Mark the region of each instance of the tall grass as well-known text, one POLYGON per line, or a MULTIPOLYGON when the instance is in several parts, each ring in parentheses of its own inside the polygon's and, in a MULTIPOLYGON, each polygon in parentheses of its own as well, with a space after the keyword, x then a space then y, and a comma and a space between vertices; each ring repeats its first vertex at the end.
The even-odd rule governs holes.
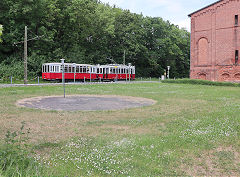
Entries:
POLYGON ((41 170, 40 166, 31 155, 32 155, 29 149, 29 145, 27 144, 28 138, 29 130, 24 131, 24 121, 19 131, 16 131, 12 132, 8 131, 5 138, 5 142, 0 145, 0 176, 31 176, 40 176, 41 170))

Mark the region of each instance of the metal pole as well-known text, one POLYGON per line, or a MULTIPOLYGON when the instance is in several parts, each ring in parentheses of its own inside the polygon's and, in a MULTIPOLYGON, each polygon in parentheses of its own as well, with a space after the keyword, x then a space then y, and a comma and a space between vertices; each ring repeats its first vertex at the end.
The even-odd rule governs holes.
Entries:
POLYGON ((25 30, 24 45, 24 84, 27 84, 27 26, 25 26, 25 30))
POLYGON ((131 78, 130 77, 130 71, 131 73, 130 69, 130 65, 129 68, 129 83, 131 78))
POLYGON ((76 65, 77 64, 73 63, 74 71, 74 82, 75 84, 75 79, 76 69, 76 65))
POLYGON ((39 81, 39 75, 38 78, 38 86, 40 84, 39 81))
POLYGON ((170 66, 167 66, 168 72, 167 76, 169 80, 170 77, 169 75, 170 73, 170 66))
POLYGON ((62 67, 62 80, 64 91, 64 99, 65 97, 65 82, 64 71, 65 69, 64 64, 64 60, 66 59, 61 59, 62 67))
POLYGON ((91 76, 92 68, 90 67, 89 71, 90 69, 90 83, 91 81, 91 76))

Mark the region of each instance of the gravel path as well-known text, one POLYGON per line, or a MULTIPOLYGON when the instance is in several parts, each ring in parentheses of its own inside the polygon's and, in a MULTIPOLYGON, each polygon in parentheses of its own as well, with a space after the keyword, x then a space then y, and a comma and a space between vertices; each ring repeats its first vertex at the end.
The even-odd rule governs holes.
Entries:
MULTIPOLYGON (((106 84, 123 84, 140 83, 161 83, 158 81, 133 81, 129 82, 123 81, 117 81, 115 82, 90 82, 92 83, 88 82, 82 82, 70 83, 66 83, 66 85, 89 85, 106 84)), ((63 84, 61 83, 42 83, 40 84, 0 84, 0 88, 9 87, 19 87, 36 86, 55 86, 59 85, 59 86, 63 84)))

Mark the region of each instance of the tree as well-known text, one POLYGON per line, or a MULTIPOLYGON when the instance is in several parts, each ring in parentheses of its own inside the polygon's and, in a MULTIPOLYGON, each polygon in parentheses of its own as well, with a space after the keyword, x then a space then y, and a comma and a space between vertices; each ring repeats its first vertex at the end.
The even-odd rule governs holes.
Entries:
MULTIPOLYGON (((167 21, 165 21, 161 18, 145 17, 141 14, 136 14, 129 11, 102 3, 98 0, 0 0, 0 22, 4 27, 4 35, 1 36, 2 40, 0 44, 0 64, 8 67, 21 69, 23 45, 21 44, 14 46, 14 42, 23 41, 24 28, 27 24, 29 31, 29 38, 45 35, 40 40, 28 42, 28 51, 29 61, 28 70, 30 75, 34 76, 41 74, 41 64, 45 62, 59 62, 59 58, 65 58, 67 62, 78 63, 101 64, 106 64, 110 62, 107 58, 111 57, 120 65, 123 61, 123 55, 125 50, 126 63, 131 63, 136 66, 136 75, 142 77, 158 77, 163 74, 167 66, 171 66, 171 77, 188 77, 189 73, 189 65, 190 51, 189 53, 190 36, 189 32, 181 29, 167 21)), ((6 76, 10 73, 14 76, 14 71, 0 70, 0 76, 6 76)), ((22 77, 17 72, 14 77, 22 77)))

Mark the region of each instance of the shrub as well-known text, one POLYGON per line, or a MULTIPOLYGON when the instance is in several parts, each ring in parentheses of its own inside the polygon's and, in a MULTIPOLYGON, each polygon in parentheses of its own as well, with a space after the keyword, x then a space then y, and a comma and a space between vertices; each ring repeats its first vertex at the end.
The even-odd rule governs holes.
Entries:
POLYGON ((164 83, 171 83, 186 84, 204 85, 217 86, 227 86, 236 87, 240 87, 240 84, 239 83, 225 82, 218 82, 203 80, 186 79, 184 79, 170 80, 172 79, 168 80, 161 81, 164 83))

